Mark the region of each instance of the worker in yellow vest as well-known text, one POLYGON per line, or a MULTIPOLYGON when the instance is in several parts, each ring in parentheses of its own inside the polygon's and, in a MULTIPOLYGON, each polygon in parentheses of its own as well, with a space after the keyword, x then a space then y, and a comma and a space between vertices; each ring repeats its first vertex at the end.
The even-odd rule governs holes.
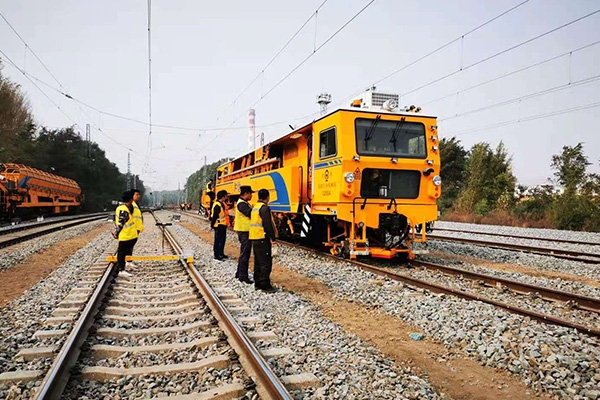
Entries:
POLYGON ((226 190, 222 190, 217 193, 217 199, 213 204, 211 210, 211 216, 210 220, 212 229, 214 229, 214 242, 213 247, 215 260, 221 261, 228 258, 224 253, 224 249, 226 240, 227 227, 229 226, 229 217, 227 207, 225 203, 228 194, 226 190))
POLYGON ((126 260, 126 256, 131 256, 135 245, 138 239, 138 230, 133 215, 134 211, 133 202, 133 194, 130 190, 123 193, 122 201, 124 203, 118 206, 115 212, 115 219, 116 229, 113 234, 119 241, 117 253, 117 259, 116 268, 120 276, 124 276, 128 277, 132 276, 129 272, 125 271, 126 260))
MULTIPOLYGON (((139 203, 141 200, 141 194, 140 190, 136 189, 132 189, 133 199, 133 217, 135 221, 137 232, 138 230, 138 235, 144 230, 142 213, 139 207, 139 203)), ((127 262, 126 265, 128 267, 138 267, 132 262, 127 262)))
POLYGON ((249 202, 252 198, 254 192, 250 186, 240 186, 240 197, 236 203, 235 212, 234 229, 237 233, 240 244, 240 254, 237 267, 236 278, 245 283, 250 284, 255 283, 249 278, 248 273, 249 261, 251 253, 251 244, 249 240, 250 219, 251 215, 252 207, 249 202))
POLYGON ((276 242, 277 231, 272 219, 270 207, 268 207, 269 197, 269 191, 265 189, 258 190, 258 202, 253 206, 250 219, 249 238, 252 243, 252 247, 254 252, 254 273, 255 289, 264 291, 270 293, 277 291, 271 284, 270 279, 270 275, 272 268, 272 244, 276 242))
POLYGON ((214 202, 215 198, 214 185, 213 179, 212 178, 207 182, 206 187, 206 194, 209 198, 209 206, 207 214, 210 219, 210 215, 214 202))

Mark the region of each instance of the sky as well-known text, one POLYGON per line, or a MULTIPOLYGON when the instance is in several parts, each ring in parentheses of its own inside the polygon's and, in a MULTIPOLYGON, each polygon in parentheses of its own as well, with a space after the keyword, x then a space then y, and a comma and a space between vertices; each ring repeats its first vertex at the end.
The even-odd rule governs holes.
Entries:
POLYGON ((22 85, 38 124, 54 128, 73 126, 85 136, 85 124, 90 124, 92 137, 124 173, 127 168, 127 154, 131 152, 131 167, 152 189, 177 189, 192 172, 225 156, 239 156, 247 151, 249 107, 256 109, 256 133, 264 132, 267 142, 289 132, 288 124, 298 127, 320 115, 316 96, 323 91, 332 94, 330 109, 348 105, 351 97, 376 84, 378 91, 400 94, 401 106, 415 104, 428 114, 438 116, 439 137, 457 137, 467 149, 477 142, 504 143, 512 157, 514 174, 522 185, 544 184, 551 175, 551 157, 565 146, 583 142, 591 172, 600 172, 600 42, 600 12, 564 27, 559 27, 600 9, 599 0, 526 0, 473 0, 361 0, 241 1, 152 0, 150 6, 152 135, 149 128, 148 1, 0 0, 0 12, 27 43, 27 47, 0 17, 0 49, 17 67, 3 57, 3 74, 22 85), (308 19, 306 25, 273 62, 269 62, 308 19), (514 7, 511 11, 469 34, 475 28, 514 7), (418 62, 412 63, 455 39, 459 39, 418 62), (365 10, 349 22, 366 5, 365 10))

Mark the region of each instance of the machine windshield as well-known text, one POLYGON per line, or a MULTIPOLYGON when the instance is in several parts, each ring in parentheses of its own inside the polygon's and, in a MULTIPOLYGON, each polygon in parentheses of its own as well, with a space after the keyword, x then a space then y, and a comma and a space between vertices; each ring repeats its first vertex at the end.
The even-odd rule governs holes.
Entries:
POLYGON ((412 122, 406 122, 404 117, 400 120, 396 121, 382 120, 380 114, 374 119, 368 119, 360 118, 356 119, 355 123, 357 146, 357 151, 359 155, 363 155, 384 156, 402 158, 426 158, 427 154, 425 144, 425 127, 422 123, 412 122))
POLYGON ((366 198, 390 198, 415 199, 419 196, 421 177, 421 172, 413 170, 396 170, 365 168, 362 173, 362 178, 360 196, 366 198))

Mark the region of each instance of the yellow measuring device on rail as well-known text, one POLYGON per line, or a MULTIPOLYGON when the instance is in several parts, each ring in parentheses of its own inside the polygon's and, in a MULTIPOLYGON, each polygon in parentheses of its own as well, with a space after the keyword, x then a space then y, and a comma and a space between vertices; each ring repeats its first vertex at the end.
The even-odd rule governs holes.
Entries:
MULTIPOLYGON (((193 256, 189 255, 153 255, 151 256, 126 256, 126 261, 155 261, 174 260, 178 260, 182 259, 191 264, 194 260, 193 256)), ((106 261, 109 262, 116 262, 118 257, 114 256, 107 256, 106 261)))

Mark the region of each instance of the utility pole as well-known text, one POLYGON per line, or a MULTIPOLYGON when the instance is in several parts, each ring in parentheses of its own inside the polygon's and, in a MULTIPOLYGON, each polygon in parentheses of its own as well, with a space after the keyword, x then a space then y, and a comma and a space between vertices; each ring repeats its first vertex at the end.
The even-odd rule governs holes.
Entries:
POLYGON ((138 176, 134 174, 133 177, 133 189, 137 189, 137 180, 138 176))
POLYGON ((260 145, 261 147, 264 146, 264 142, 265 136, 264 132, 261 132, 260 141, 260 145))
POLYGON ((128 152, 127 161, 127 189, 128 191, 131 190, 131 169, 130 156, 130 152, 128 152))
POLYGON ((87 156, 88 160, 91 160, 91 135, 90 124, 86 124, 86 139, 85 137, 87 148, 87 156))
POLYGON ((201 181, 200 186, 200 193, 202 190, 202 188, 204 184, 206 175, 206 174, 207 156, 205 154, 204 159, 204 165, 202 171, 201 181))

